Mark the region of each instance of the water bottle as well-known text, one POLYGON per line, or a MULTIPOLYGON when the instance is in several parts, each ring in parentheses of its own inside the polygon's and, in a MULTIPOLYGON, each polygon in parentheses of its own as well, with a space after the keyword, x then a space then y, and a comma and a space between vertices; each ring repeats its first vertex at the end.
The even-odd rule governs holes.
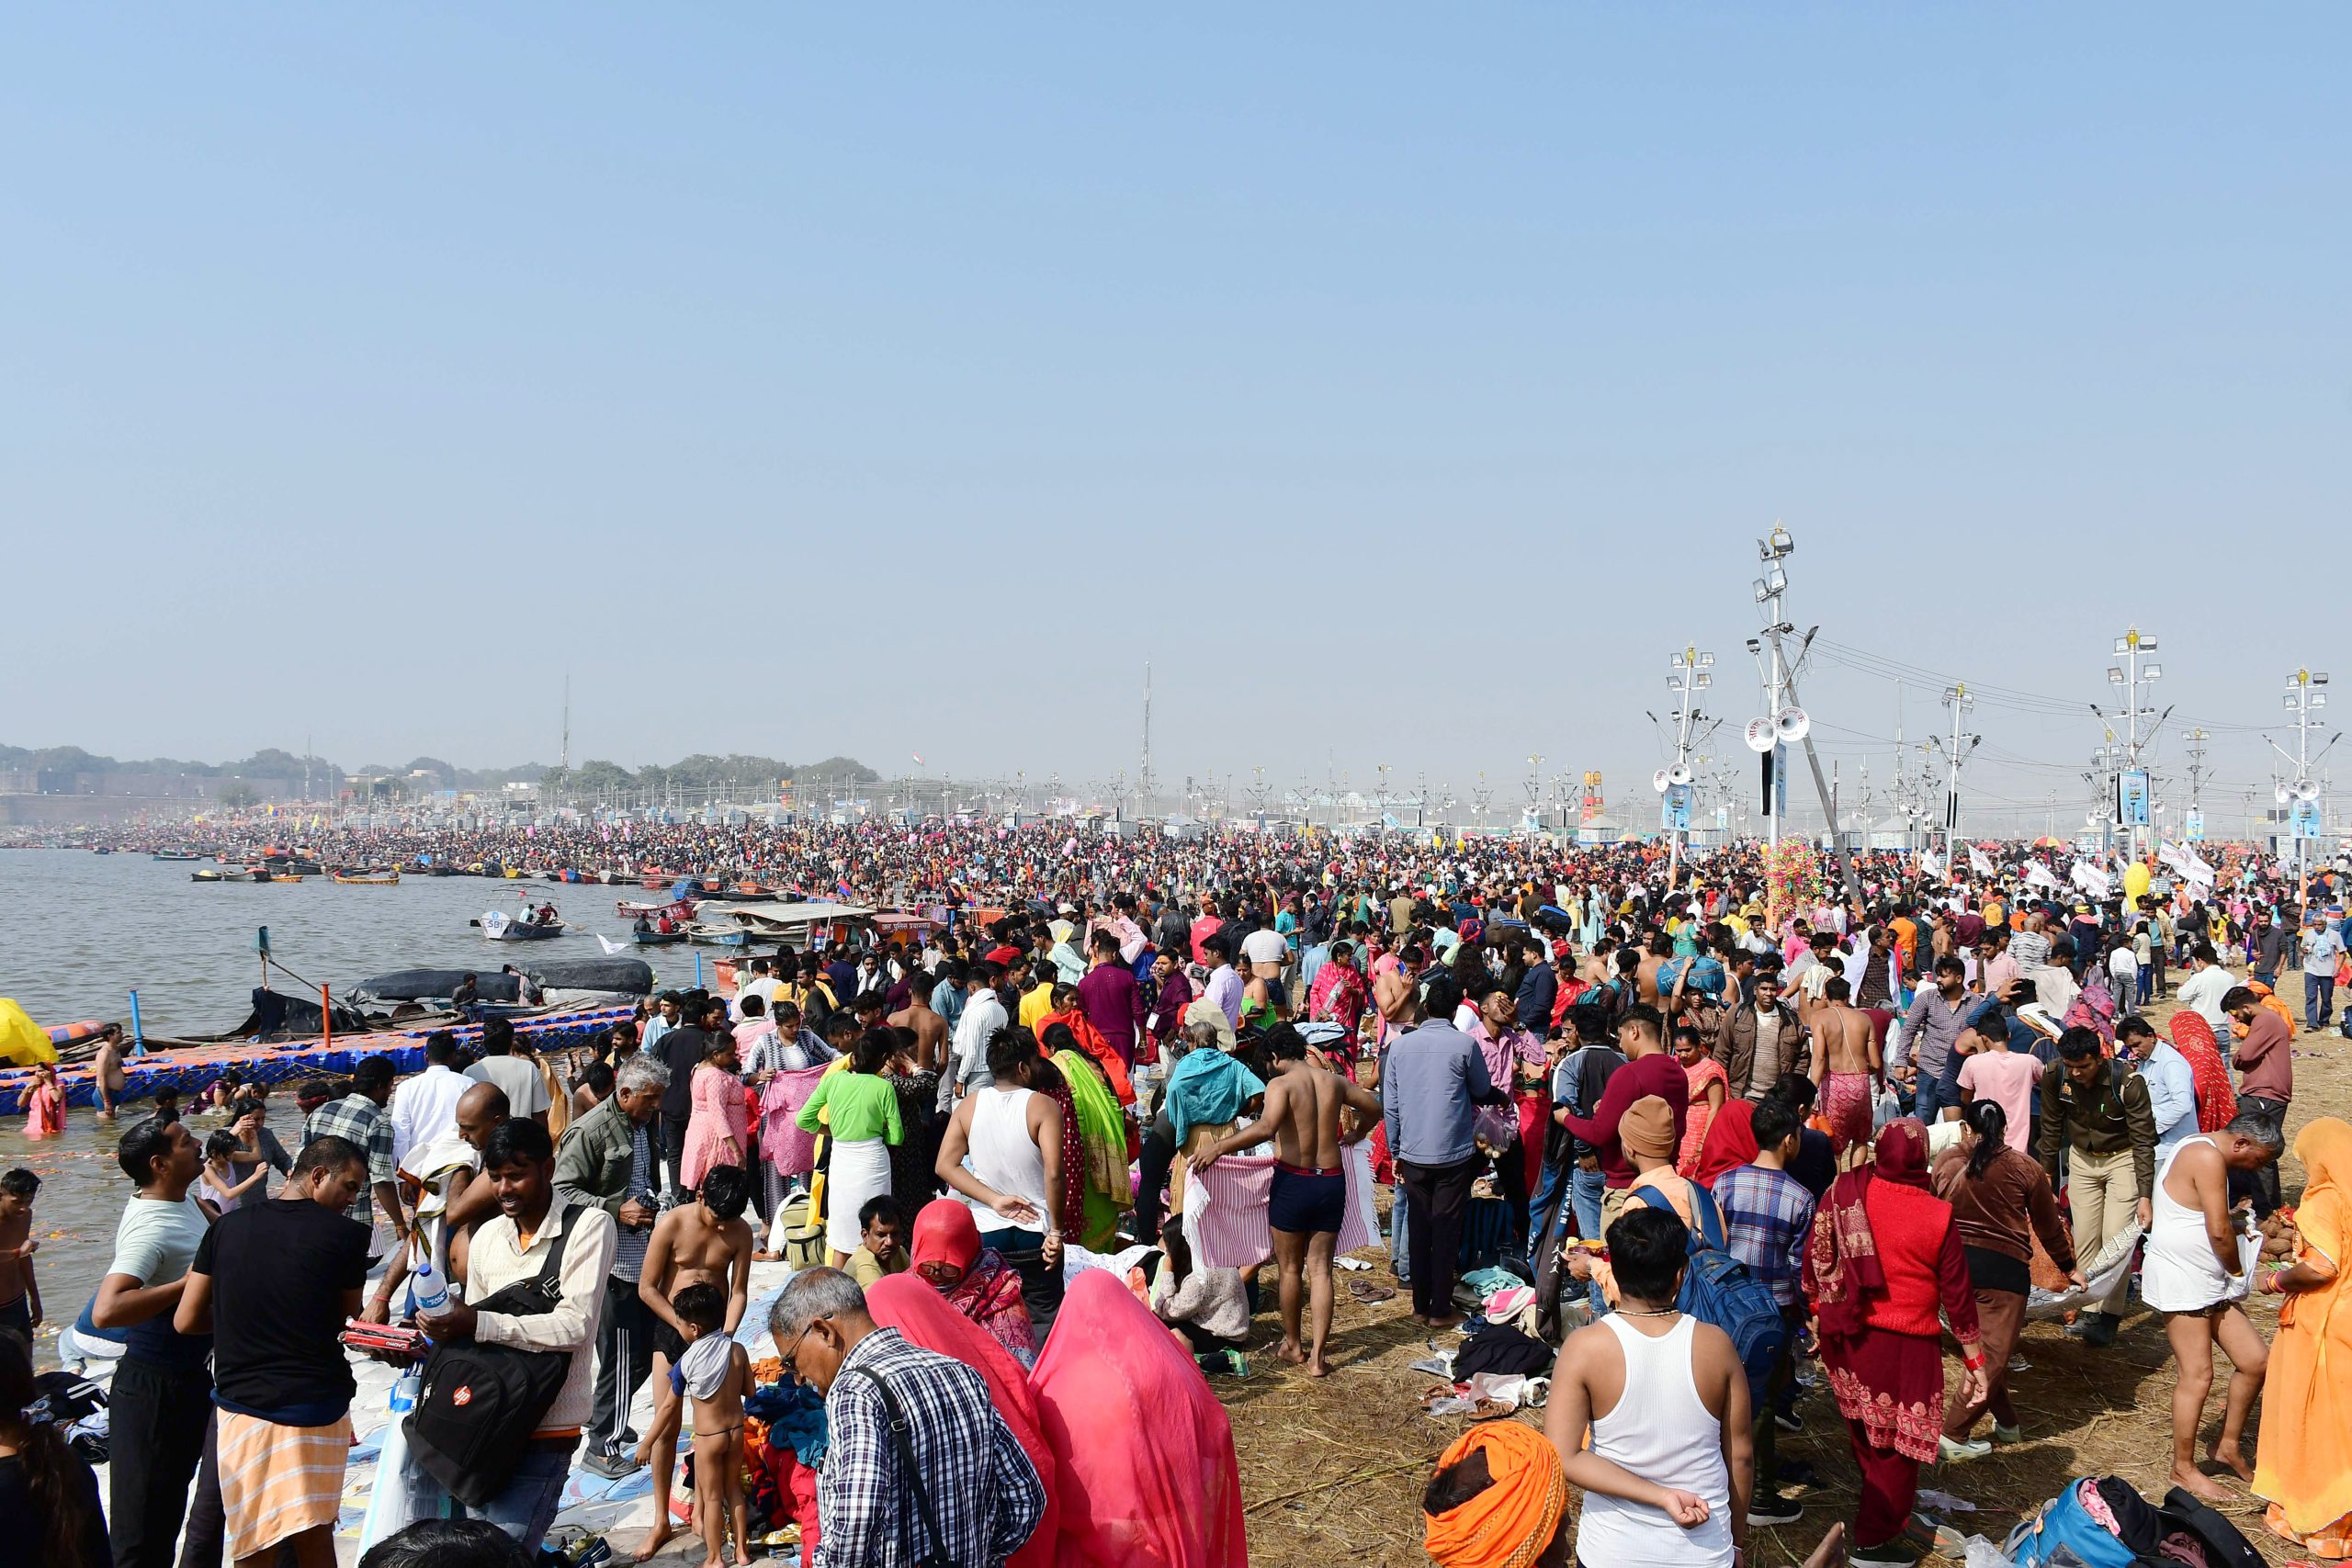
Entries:
POLYGON ((419 1315, 438 1314, 445 1307, 449 1298, 444 1281, 433 1269, 429 1259, 420 1263, 411 1279, 412 1310, 419 1315))

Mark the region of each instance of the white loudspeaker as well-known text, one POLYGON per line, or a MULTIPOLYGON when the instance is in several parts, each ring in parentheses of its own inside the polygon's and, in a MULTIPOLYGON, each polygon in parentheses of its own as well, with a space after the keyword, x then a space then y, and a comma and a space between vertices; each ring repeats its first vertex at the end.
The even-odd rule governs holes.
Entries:
POLYGON ((1801 741, 1809 732, 1811 720, 1802 708, 1789 707, 1782 711, 1777 722, 1777 739, 1785 742, 1801 741))
POLYGON ((1750 750, 1760 753, 1770 750, 1777 742, 1773 720, 1764 717, 1758 717, 1749 722, 1745 730, 1745 740, 1750 750))

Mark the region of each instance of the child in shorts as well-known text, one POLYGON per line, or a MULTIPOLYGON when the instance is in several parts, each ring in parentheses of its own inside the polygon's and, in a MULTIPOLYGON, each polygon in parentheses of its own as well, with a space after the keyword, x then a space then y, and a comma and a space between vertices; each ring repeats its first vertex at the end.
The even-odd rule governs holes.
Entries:
POLYGON ((749 1534, 748 1506, 742 1474, 745 1450, 743 1401, 753 1386, 747 1351, 723 1332, 727 1298, 717 1285, 702 1281, 684 1288, 671 1301, 682 1324, 685 1350, 670 1371, 674 1390, 691 1401, 695 1521, 708 1557, 704 1568, 724 1568, 723 1551, 731 1517, 738 1564, 752 1561, 759 1553, 749 1534))

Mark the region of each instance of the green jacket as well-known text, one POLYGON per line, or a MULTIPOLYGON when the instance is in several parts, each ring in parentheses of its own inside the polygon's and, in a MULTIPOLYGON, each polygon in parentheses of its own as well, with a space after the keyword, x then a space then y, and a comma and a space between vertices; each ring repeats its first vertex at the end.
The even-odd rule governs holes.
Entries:
POLYGON ((556 1145, 555 1187, 564 1201, 598 1207, 616 1218, 628 1196, 634 1156, 634 1126, 620 1107, 617 1095, 610 1096, 569 1125, 556 1145))

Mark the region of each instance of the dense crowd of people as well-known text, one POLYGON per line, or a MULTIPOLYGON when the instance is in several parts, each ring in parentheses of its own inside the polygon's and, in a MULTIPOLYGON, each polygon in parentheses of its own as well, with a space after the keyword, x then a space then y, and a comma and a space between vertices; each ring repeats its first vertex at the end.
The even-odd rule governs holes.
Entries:
MULTIPOLYGON (((1317 1378, 1333 1369, 1334 1257, 1381 1241, 1424 1333, 1462 1326, 1465 1264, 1498 1261, 1521 1279, 1553 1386, 1542 1429, 1503 1422, 1450 1451, 1426 1502, 1439 1562, 1733 1562, 1750 1529, 1797 1524, 1807 1468, 1776 1452, 1816 1386, 1833 1400, 1862 1483, 1846 1549, 1860 1562, 1911 1562, 1930 1540, 1912 1513, 1921 1464, 1959 1464, 2024 1435, 2007 1376, 2028 1312, 2065 1311, 2086 1346, 2111 1345, 2136 1292, 2176 1358, 2172 1482, 2220 1500, 2232 1475, 2268 1502, 2270 1527, 2317 1555, 2352 1545, 2352 1405, 2330 1359, 2352 1125, 2314 1119, 2293 1140, 2302 1198, 2280 1201, 2297 1022, 2276 984, 2301 973, 2304 1032, 2327 1027, 2346 932, 2335 870, 2303 882, 2252 853, 2187 876, 2115 866, 2068 878, 2042 853, 2012 847, 1949 876, 1905 856, 1862 855, 1842 887, 1808 852, 1724 851, 1685 865, 1653 845, 1572 849, 1513 840, 1106 840, 1072 857, 1066 827, 695 830, 634 854, 988 912, 889 948, 750 954, 731 994, 665 992, 585 1055, 543 1061, 496 1018, 469 1062, 445 1033, 404 1082, 372 1057, 344 1081, 302 1085, 300 1146, 277 1141, 261 1085, 207 1091, 222 1124, 200 1141, 170 1107, 124 1128, 117 1157, 132 1188, 107 1273, 76 1332, 119 1338, 104 1530, 114 1562, 332 1561, 354 1398, 346 1342, 404 1361, 403 1324, 431 1338, 390 1550, 474 1519, 536 1551, 571 1472, 653 1474, 652 1553, 671 1539, 680 1434, 692 1431, 693 1524, 713 1567, 787 1521, 821 1564, 1243 1562, 1239 1476, 1217 1381, 1245 1374, 1262 1263, 1274 1266, 1275 1357, 1317 1378), (788 1258, 796 1268, 765 1315, 773 1362, 743 1354, 754 1264, 788 1258), (2293 1303, 2268 1348, 2243 1306, 2257 1279, 2293 1303), (2231 1369, 2220 1436, 2196 1450, 2218 1348, 2231 1369), (2178 1005, 2162 1032, 2143 1013, 2177 978, 2178 1005)), ((16 1456, 66 1562, 99 1561, 96 1489, 23 1423, 16 1456)), ((1 1332, 41 1317, 30 1257, 8 1253, 38 1188, 0 1176, 1 1332)), ((553 836, 542 852, 616 852, 598 823, 553 836)))

